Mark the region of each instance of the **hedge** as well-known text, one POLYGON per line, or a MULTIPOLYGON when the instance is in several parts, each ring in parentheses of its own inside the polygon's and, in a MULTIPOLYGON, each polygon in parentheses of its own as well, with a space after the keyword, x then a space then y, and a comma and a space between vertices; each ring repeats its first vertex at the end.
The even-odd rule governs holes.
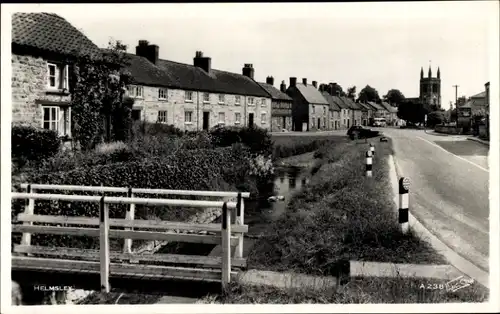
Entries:
POLYGON ((256 127, 248 128, 250 127, 215 127, 210 132, 214 145, 221 147, 231 146, 234 143, 241 143, 248 147, 252 153, 257 154, 272 155, 273 143, 270 134, 264 129, 256 127))
MULTIPOLYGON (((241 146, 211 150, 182 150, 175 154, 166 158, 150 158, 139 161, 116 163, 91 167, 79 168, 73 170, 46 174, 35 174, 29 179, 30 183, 67 185, 106 186, 160 189, 206 190, 230 189, 237 191, 235 185, 244 181, 248 171, 246 164, 245 150, 241 146)), ((59 201, 36 201, 35 213, 45 215, 56 215, 98 217, 98 203, 83 203, 59 201)), ((165 220, 182 221, 199 209, 165 207, 153 206, 136 206, 136 219, 160 218, 165 220)), ((98 239, 85 237, 44 235, 33 235, 33 243, 49 243, 55 246, 76 246, 86 248, 98 248, 98 239)), ((125 205, 110 205, 110 218, 123 218, 125 214, 125 205)), ((13 220, 23 209, 24 201, 15 200, 13 204, 12 216, 13 220)), ((166 198, 159 195, 149 195, 150 198, 166 198)), ((107 193, 108 196, 123 196, 123 194, 116 194, 107 193)), ((81 195, 95 195, 95 193, 88 193, 82 192, 81 195)))
POLYGON ((37 161, 54 156, 60 150, 60 141, 56 132, 51 130, 41 129, 30 126, 22 125, 13 125, 12 130, 11 141, 12 145, 11 149, 12 153, 12 158, 22 166, 28 161, 37 161))

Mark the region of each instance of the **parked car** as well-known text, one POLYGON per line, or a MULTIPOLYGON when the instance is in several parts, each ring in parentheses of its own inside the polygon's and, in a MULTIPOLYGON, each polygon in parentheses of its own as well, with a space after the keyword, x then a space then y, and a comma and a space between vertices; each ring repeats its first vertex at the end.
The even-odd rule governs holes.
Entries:
POLYGON ((385 127, 387 125, 386 120, 385 118, 374 118, 373 122, 373 126, 376 127, 385 127))
POLYGON ((380 132, 365 128, 361 126, 357 125, 358 126, 353 126, 347 131, 347 135, 352 139, 367 138, 371 138, 380 135, 380 132))

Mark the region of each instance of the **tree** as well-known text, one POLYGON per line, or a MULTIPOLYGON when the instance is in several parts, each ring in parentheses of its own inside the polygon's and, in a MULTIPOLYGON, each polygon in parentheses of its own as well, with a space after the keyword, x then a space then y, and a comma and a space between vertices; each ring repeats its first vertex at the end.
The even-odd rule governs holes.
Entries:
POLYGON ((385 96, 383 96, 391 105, 395 104, 396 106, 400 104, 405 100, 405 96, 402 93, 402 92, 397 89, 390 89, 385 96))
POLYGON ((398 106, 398 110, 397 114, 398 118, 402 119, 408 122, 415 124, 424 122, 425 116, 429 111, 425 107, 422 103, 415 103, 411 101, 405 100, 398 106))
POLYGON ((347 89, 347 97, 351 98, 354 101, 356 97, 356 86, 352 86, 347 89))
MULTIPOLYGON (((123 109, 123 97, 131 75, 124 70, 128 64, 128 58, 125 53, 127 47, 119 41, 110 42, 108 48, 105 53, 98 56, 79 55, 78 51, 74 51, 76 56, 71 77, 72 85, 72 110, 73 134, 75 139, 83 150, 91 149, 98 143, 102 141, 104 132, 106 140, 112 140, 115 136, 113 130, 120 132, 123 122, 118 119, 128 112, 123 109)), ((123 139, 123 134, 116 136, 123 139)))
POLYGON ((377 90, 372 87, 368 85, 367 85, 360 91, 358 99, 359 101, 364 102, 372 101, 375 102, 380 102, 380 97, 377 90))
POLYGON ((447 121, 446 120, 445 113, 442 111, 432 111, 434 112, 430 112, 427 116, 427 121, 426 125, 432 128, 439 124, 442 124, 447 121))

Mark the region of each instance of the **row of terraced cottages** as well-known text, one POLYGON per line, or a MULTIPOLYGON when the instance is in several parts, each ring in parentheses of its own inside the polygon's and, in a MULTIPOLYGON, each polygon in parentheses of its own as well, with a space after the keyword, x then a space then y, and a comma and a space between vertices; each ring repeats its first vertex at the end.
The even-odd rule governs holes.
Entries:
MULTIPOLYGON (((135 100, 132 115, 133 119, 170 124, 185 131, 206 130, 218 125, 239 126, 256 126, 276 132, 284 130, 307 131, 340 129, 359 124, 367 124, 369 113, 388 111, 369 104, 357 104, 349 98, 332 95, 330 88, 318 90, 316 81, 308 84, 305 78, 300 84, 292 76, 288 88, 283 80, 278 90, 274 85, 274 77, 268 76, 265 83, 254 81, 255 70, 252 64, 244 64, 241 73, 233 73, 212 68, 211 58, 198 51, 193 58, 193 64, 184 64, 159 58, 159 47, 141 39, 134 54, 128 54, 130 65, 128 69, 132 76, 132 83, 127 89, 127 95, 135 100)), ((48 13, 15 13, 12 18, 12 114, 14 123, 27 123, 49 129, 57 130, 61 136, 71 137, 71 88, 69 70, 75 50, 88 55, 98 55, 107 51, 99 48, 82 33, 59 15, 48 13)))

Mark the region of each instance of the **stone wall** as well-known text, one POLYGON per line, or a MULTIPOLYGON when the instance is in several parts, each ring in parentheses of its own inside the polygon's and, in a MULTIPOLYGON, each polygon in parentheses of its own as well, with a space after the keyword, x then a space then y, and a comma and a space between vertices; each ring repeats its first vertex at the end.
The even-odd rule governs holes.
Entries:
POLYGON ((247 126, 249 119, 249 114, 254 112, 254 124, 265 129, 271 128, 271 99, 240 95, 240 102, 236 103, 237 95, 228 94, 224 94, 224 103, 219 103, 219 94, 213 93, 209 93, 209 101, 205 102, 203 99, 203 92, 192 91, 192 100, 186 100, 186 90, 176 89, 167 89, 167 99, 163 100, 159 100, 158 93, 159 87, 143 86, 143 91, 144 97, 135 99, 134 109, 142 109, 142 114, 141 119, 151 122, 156 122, 158 119, 158 111, 167 111, 167 124, 171 124, 182 130, 191 131, 201 130, 203 127, 203 112, 209 112, 209 129, 223 122, 229 126, 247 126), (185 122, 185 111, 192 111, 192 122, 185 122), (224 113, 224 121, 220 121, 220 113, 224 113), (237 114, 241 115, 239 121, 235 119, 237 114), (249 98, 253 98, 253 104, 249 104, 249 98), (263 121, 262 114, 265 114, 263 121))
POLYGON ((18 55, 13 53, 11 58, 12 66, 12 122, 15 123, 29 124, 38 127, 42 127, 42 110, 40 104, 35 103, 35 100, 45 100, 57 102, 69 102, 70 98, 69 94, 61 94, 47 93, 47 79, 48 75, 47 60, 39 57, 26 55, 18 55))
POLYGON ((435 126, 435 132, 449 134, 460 134, 460 129, 455 126, 448 126, 439 125, 435 126))

